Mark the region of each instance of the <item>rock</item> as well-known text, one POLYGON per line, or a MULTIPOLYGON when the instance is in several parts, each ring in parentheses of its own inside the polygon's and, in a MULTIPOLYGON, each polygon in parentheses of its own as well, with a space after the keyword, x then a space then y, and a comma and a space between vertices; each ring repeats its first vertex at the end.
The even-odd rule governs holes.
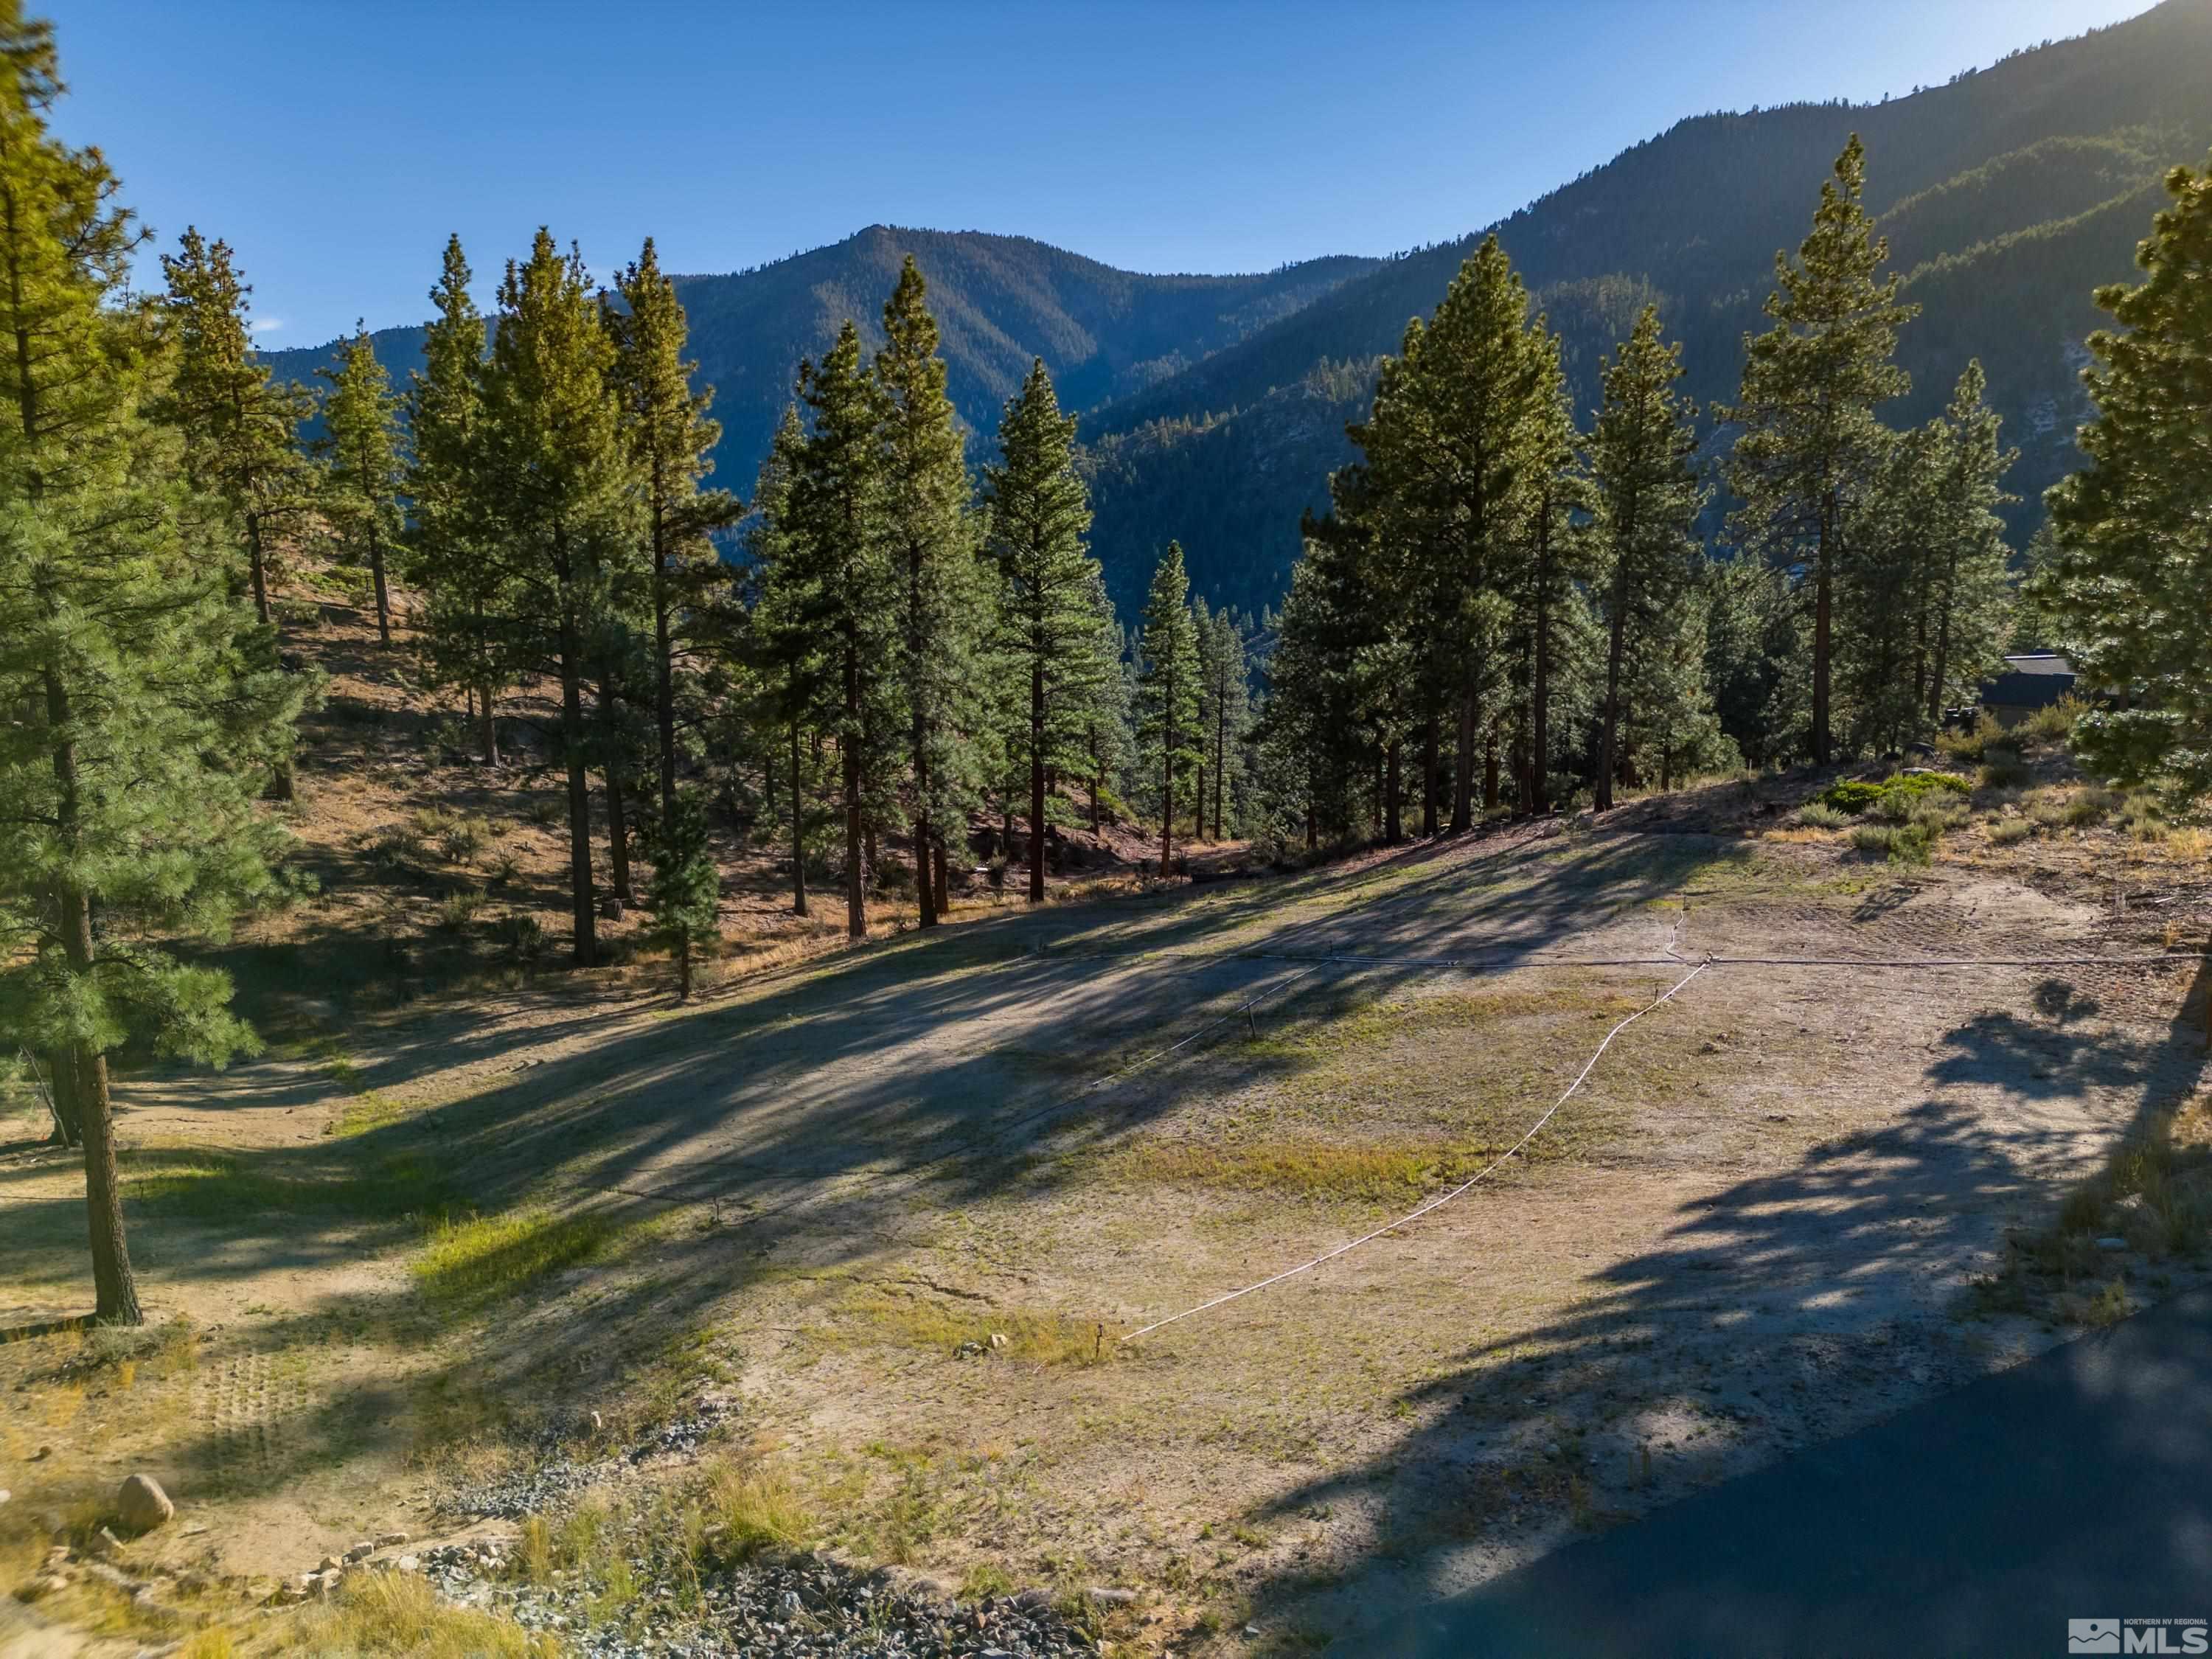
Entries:
POLYGON ((411 1573, 421 1571, 421 1562, 416 1556, 410 1554, 399 1557, 394 1564, 397 1571, 411 1573))
POLYGON ((787 1617, 801 1612, 802 1604, 800 1596, 795 1589, 786 1589, 781 1595, 779 1604, 781 1610, 787 1617))
POLYGON ((12 1493, 6 1489, 0 1489, 0 1504, 4 1504, 11 1500, 12 1493))
POLYGON ((994 1332, 990 1334, 989 1340, 990 1347, 994 1351, 1002 1351, 1008 1346, 1009 1339, 1005 1333, 994 1332))
POLYGON ((318 1574, 338 1571, 343 1564, 341 1559, 335 1555, 325 1554, 319 1563, 315 1571, 318 1574))
POLYGON ((2128 1241, 2122 1236, 2106 1236, 2099 1237, 2095 1242, 2097 1249, 2106 1252, 2122 1252, 2129 1249, 2128 1241))
POLYGON ((1126 1606, 1133 1604, 1138 1599, 1138 1592, 1131 1589, 1114 1588, 1091 1587, 1085 1591, 1090 1600, 1097 1603, 1106 1606, 1126 1606))
POLYGON ((137 1534, 149 1531, 173 1518, 176 1507, 157 1481, 143 1473, 131 1474, 120 1485, 115 1503, 118 1516, 128 1529, 137 1534))
POLYGON ((604 1420, 601 1413, 597 1411, 590 1412, 588 1419, 591 1429, 595 1433, 602 1432, 604 1429, 604 1420))
POLYGON ((357 1541, 344 1553, 343 1562, 349 1565, 366 1560, 374 1552, 376 1547, 372 1541, 357 1541))
POLYGON ((409 1540, 409 1534, 403 1531, 393 1530, 382 1533, 377 1535, 375 1542, 377 1547, 392 1547, 405 1545, 409 1540))
POLYGON ((1256 1638, 1261 1633, 1256 1625, 1249 1624, 1243 1628, 1243 1634, 1249 1638, 1256 1638))
POLYGON ((119 1553, 124 1547, 123 1540, 104 1524, 96 1530, 89 1547, 93 1554, 103 1558, 111 1558, 119 1553))

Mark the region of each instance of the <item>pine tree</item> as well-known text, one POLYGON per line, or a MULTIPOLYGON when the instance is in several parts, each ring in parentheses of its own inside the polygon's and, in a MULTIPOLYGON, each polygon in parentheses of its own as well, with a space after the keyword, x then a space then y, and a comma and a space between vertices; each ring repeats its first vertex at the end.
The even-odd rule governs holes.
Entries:
POLYGON ((909 255, 883 316, 887 344, 876 358, 875 371, 884 400, 884 530, 898 594, 899 694, 908 717, 908 787, 921 927, 934 927, 939 918, 930 860, 945 826, 963 811, 974 796, 979 768, 971 733, 984 722, 975 703, 984 670, 979 658, 994 596, 984 583, 968 507, 969 489, 961 429, 947 392, 937 324, 927 307, 927 284, 909 255))
POLYGON ((400 493, 403 479, 398 417, 402 400, 393 392, 364 325, 357 323, 356 334, 345 346, 338 369, 318 371, 331 383, 322 410, 325 434, 318 447, 326 463, 322 501, 347 554, 371 573, 380 643, 388 648, 392 641, 386 556, 402 530, 400 493))
POLYGON ((678 1002, 689 1002, 694 989, 696 954, 719 942, 720 873, 709 842, 706 810, 696 793, 680 793, 656 819, 647 844, 653 865, 650 889, 653 918, 652 936, 675 954, 678 972, 678 1002))
POLYGON ((789 538, 783 573, 793 608, 790 624, 820 653, 828 686, 826 726, 838 744, 846 854, 847 927, 851 939, 865 938, 865 842, 871 798, 884 768, 884 749, 891 735, 897 592, 885 540, 883 396, 861 359, 859 331, 848 319, 821 362, 801 362, 799 392, 809 415, 809 428, 792 462, 782 530, 789 538))
POLYGON ((412 507, 410 544, 414 570, 428 593, 416 637, 432 683, 464 688, 477 723, 480 757, 486 765, 499 764, 495 699, 511 681, 518 649, 505 624, 515 608, 507 568, 481 535, 494 516, 490 503, 481 500, 483 381, 486 370, 486 325, 470 293, 471 273, 457 235, 444 249, 441 278, 429 295, 437 313, 424 331, 425 369, 415 374, 410 386, 408 491, 412 507))
POLYGON ((167 286, 167 305, 176 339, 176 360, 162 413, 184 434, 193 483, 228 504, 243 543, 256 614, 264 624, 274 624, 270 593, 279 534, 304 510, 309 497, 307 474, 298 444, 299 428, 312 412, 313 397, 304 386, 275 380, 252 351, 249 316, 251 288, 240 276, 226 242, 208 242, 194 227, 186 228, 177 254, 161 256, 167 286))
POLYGON ((1739 540, 1785 567, 1808 562, 1813 600, 1810 722, 1814 760, 1826 765, 1832 755, 1831 690, 1834 595, 1839 571, 1854 544, 1854 516, 1881 466, 1890 435, 1875 415, 1875 406, 1909 390, 1909 377, 1893 361, 1899 331, 1917 308, 1897 302, 1899 278, 1878 279, 1887 248, 1863 206, 1865 152, 1854 133, 1824 185, 1813 227, 1794 265, 1784 252, 1776 255, 1777 288, 1764 307, 1775 326, 1747 340, 1738 404, 1724 416, 1741 427, 1729 467, 1732 486, 1744 503, 1734 519, 1739 540))
POLYGON ((1093 604, 1097 568, 1084 544, 1091 514, 1073 457, 1076 420, 1061 415, 1041 359, 1035 361, 1020 393, 1007 404, 1000 429, 1000 462, 986 468, 990 550, 999 574, 998 643, 1027 715, 1015 733, 1009 757, 1027 774, 1030 830, 1029 901, 1044 902, 1046 774, 1054 760, 1055 726, 1068 705, 1094 693, 1101 670, 1095 653, 1099 633, 1093 604))
POLYGON ((1613 806, 1624 691, 1641 653, 1669 643, 1661 625, 1695 580, 1698 550, 1693 534, 1701 497, 1692 466, 1697 446, 1692 409, 1674 389, 1682 373, 1680 346, 1663 343, 1656 306, 1645 306, 1630 337, 1602 368, 1603 402, 1593 437, 1590 464, 1600 504, 1607 659, 1594 803, 1601 811, 1613 806))
POLYGON ((1972 701, 1981 682, 1999 667, 2013 622, 2013 587, 2000 508, 2016 499, 2003 490, 2001 481, 2019 453, 2001 447, 1999 418, 1984 402, 1985 380, 1979 361, 1968 362, 1942 420, 1943 471, 1936 490, 1940 508, 1936 557, 1930 581, 1929 660, 1925 678, 1927 730, 1939 727, 1948 708, 1972 701))
POLYGON ((1430 322, 1408 326, 1399 358, 1384 362, 1370 421, 1351 434, 1365 454, 1366 489, 1376 506, 1376 533, 1405 547, 1406 575, 1393 599, 1418 633, 1413 650, 1429 715, 1455 714, 1457 729, 1451 829, 1462 832, 1473 823, 1473 780, 1478 752, 1494 751, 1494 726, 1504 682, 1504 642, 1513 610, 1503 590, 1513 560, 1519 495, 1531 465, 1530 425, 1548 388, 1545 363, 1528 334, 1527 290, 1493 236, 1463 264, 1430 322))
POLYGON ((0 326, 11 345, 0 357, 9 413, 0 436, 0 1036, 46 1053, 63 1123, 82 1141, 96 1320, 135 1325, 143 1320, 125 1233, 109 1097, 108 1054, 129 1040, 216 1065, 256 1044, 230 1009, 228 976, 181 962, 161 944, 165 934, 220 939, 236 909, 269 896, 278 830, 254 808, 256 787, 285 760, 304 684, 273 666, 270 630, 232 596, 240 571, 228 526, 189 495, 181 439, 144 413, 167 372, 156 319, 128 297, 129 259, 141 239, 97 150, 71 150, 51 136, 46 117, 59 90, 50 26, 0 10, 0 326))
POLYGON ((691 388, 696 364, 684 360, 688 323, 672 283, 661 273, 651 238, 617 283, 621 306, 607 305, 604 314, 616 348, 611 380, 622 408, 624 434, 644 500, 644 525, 653 634, 652 671, 659 811, 672 812, 677 794, 676 682, 680 644, 676 633, 687 596, 714 578, 719 566, 708 535, 737 521, 742 507, 726 491, 701 489, 720 428, 708 415, 713 388, 691 388))
POLYGON ((2086 685, 2118 696, 2078 720, 2074 739, 2084 758, 2106 775, 2132 781, 2164 771, 2194 794, 2212 782, 2212 469, 2206 465, 2208 387, 2212 387, 2212 160, 2202 169, 2175 167, 2164 180, 2169 198, 2136 253, 2144 281, 2100 289, 2096 299, 2120 327, 2091 336, 2092 365, 2083 376, 2099 411, 2078 437, 2089 464, 2054 488, 2047 498, 2058 548, 2035 579, 2039 605, 2086 685))
POLYGON ((1142 762, 1159 788, 1161 825, 1160 875, 1171 875, 1174 823, 1183 782, 1203 761, 1199 724, 1200 667, 1196 630, 1188 599, 1188 585, 1181 547, 1172 540, 1155 568, 1142 615, 1141 669, 1138 680, 1137 732, 1142 762))
POLYGON ((809 914, 806 883, 807 779, 804 759, 804 738, 818 721, 823 690, 824 658, 811 622, 811 574, 790 515, 792 482, 800 465, 806 437, 795 405, 787 406, 756 483, 753 518, 744 537, 757 590, 745 641, 767 691, 761 711, 765 724, 774 728, 763 747, 785 759, 793 867, 793 912, 800 917, 809 914))
POLYGON ((501 286, 492 356, 483 378, 479 436, 471 445, 477 520, 470 540, 491 550, 501 565, 508 633, 527 662, 557 677, 561 689, 560 745, 568 775, 574 957, 580 967, 595 966, 597 955, 587 769, 595 739, 584 705, 585 684, 604 660, 602 633, 613 605, 613 580, 626 549, 635 544, 629 463, 609 383, 614 354, 579 255, 561 255, 548 229, 539 229, 526 262, 509 264, 501 286))
MULTIPOLYGON (((1223 839, 1225 823, 1235 823, 1244 781, 1243 741, 1251 720, 1249 670, 1243 633, 1231 612, 1224 609, 1206 614, 1201 607, 1199 648, 1200 676, 1200 735, 1206 757, 1204 775, 1212 791, 1211 817, 1212 839, 1223 839)), ((1201 790, 1197 815, 1201 826, 1207 817, 1207 803, 1201 790)))
POLYGON ((1528 422, 1522 441, 1528 459, 1522 477, 1523 519, 1512 596, 1527 642, 1525 785, 1517 799, 1522 812, 1542 813, 1550 808, 1551 764, 1555 747, 1554 709, 1582 689, 1576 642, 1587 633, 1587 605, 1583 596, 1590 560, 1590 538, 1582 526, 1593 504, 1589 485, 1578 467, 1579 437, 1570 410, 1559 339, 1538 318, 1525 339, 1534 375, 1528 422))

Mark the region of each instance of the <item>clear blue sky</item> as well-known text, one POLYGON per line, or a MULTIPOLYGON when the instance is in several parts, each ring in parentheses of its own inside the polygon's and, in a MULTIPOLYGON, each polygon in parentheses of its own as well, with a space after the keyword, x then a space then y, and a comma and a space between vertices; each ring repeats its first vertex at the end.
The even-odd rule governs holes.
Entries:
POLYGON ((104 146, 139 212, 169 246, 188 222, 230 240, 255 289, 255 313, 269 345, 319 343, 364 316, 373 326, 420 320, 446 234, 459 230, 483 288, 543 222, 605 274, 652 234, 673 271, 727 271, 838 240, 872 222, 1026 234, 1133 270, 1233 271, 1334 252, 1383 252, 1474 230, 1690 113, 1812 98, 1878 99, 2147 9, 2136 0, 1161 0, 683 5, 648 0, 51 0, 70 96, 58 118, 69 137, 104 146))

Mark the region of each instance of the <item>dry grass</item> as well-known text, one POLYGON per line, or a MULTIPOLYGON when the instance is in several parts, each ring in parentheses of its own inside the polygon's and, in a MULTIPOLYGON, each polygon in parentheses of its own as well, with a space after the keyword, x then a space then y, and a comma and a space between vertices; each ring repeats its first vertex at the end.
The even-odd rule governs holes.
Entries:
POLYGON ((1212 1141, 1149 1141, 1130 1146, 1113 1158, 1111 1174, 1131 1180, 1233 1190, 1264 1191, 1316 1200, 1381 1203, 1410 1200, 1464 1180, 1505 1151, 1510 1140, 1449 1146, 1381 1142, 1341 1144, 1311 1139, 1273 1138, 1237 1145, 1212 1141))
POLYGON ((843 1346, 909 1347, 955 1355, 971 1344, 981 1358, 1053 1366, 1100 1364, 1114 1359, 1117 1325, 1060 1312, 951 1304, 929 1291, 868 1284, 856 1287, 833 1305, 831 1322, 814 1334, 843 1346))
POLYGON ((356 1656, 404 1655, 416 1659, 550 1659, 562 1650, 550 1634, 533 1634, 503 1619, 447 1604, 418 1575, 383 1571, 352 1577, 330 1607, 301 1617, 283 1640, 283 1651, 338 1659, 356 1656))

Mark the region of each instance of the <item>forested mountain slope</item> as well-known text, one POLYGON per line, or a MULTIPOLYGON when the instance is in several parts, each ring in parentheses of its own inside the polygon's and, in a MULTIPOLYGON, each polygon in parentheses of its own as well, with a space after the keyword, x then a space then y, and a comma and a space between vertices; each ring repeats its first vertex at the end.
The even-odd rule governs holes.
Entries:
MULTIPOLYGON (((2166 166, 2201 159, 2212 138, 2212 0, 2170 0, 2145 15, 2085 37, 2024 52, 1948 84, 1874 106, 1808 105, 1692 118, 1575 180, 1493 227, 1566 341, 1580 406, 1595 401, 1596 362, 1650 295, 1685 344, 1689 392, 1706 402, 1733 395, 1745 331, 1759 328, 1776 251, 1801 240, 1830 163, 1854 130, 1869 147, 1869 204, 1881 216, 1910 300, 1923 307, 1900 348, 1916 388, 1893 419, 1919 419, 1940 407, 1967 357, 1979 356, 2021 460, 2008 482, 2023 498, 2014 527, 2024 538, 2041 490, 2073 465, 2081 338, 2099 321, 2090 290, 2130 274, 2166 166)), ((1084 432, 1097 459, 1098 550, 1125 605, 1160 542, 1177 534, 1188 551, 1194 588, 1218 600, 1254 606, 1279 597, 1296 550, 1299 509, 1325 502, 1327 471, 1349 454, 1344 441, 1315 442, 1310 380, 1317 367, 1341 390, 1346 369, 1395 349, 1407 319, 1431 310, 1483 232, 1401 257, 1177 375, 1091 413, 1084 432), (1273 462, 1261 477, 1220 480, 1200 458, 1235 454, 1273 462)))
MULTIPOLYGON (((717 459, 720 483, 748 495, 803 356, 821 355, 848 316, 859 320, 870 349, 881 345, 880 314, 909 252, 927 278, 949 373, 949 392, 969 428, 988 437, 1035 356, 1043 357, 1065 407, 1079 410, 1135 392, 1290 313, 1381 262, 1345 256, 1316 259, 1261 275, 1146 275, 1121 270, 1028 238, 874 227, 840 242, 745 272, 674 278, 690 320, 691 353, 716 392, 714 412, 725 428, 717 459)), ((405 326, 375 332, 378 356, 400 386, 422 363, 422 329, 405 326)), ((267 354, 276 374, 313 384, 315 370, 337 362, 337 343, 267 354)), ((512 249, 467 249, 481 279, 512 249)), ((424 249, 425 287, 436 273, 437 248, 424 249)))

